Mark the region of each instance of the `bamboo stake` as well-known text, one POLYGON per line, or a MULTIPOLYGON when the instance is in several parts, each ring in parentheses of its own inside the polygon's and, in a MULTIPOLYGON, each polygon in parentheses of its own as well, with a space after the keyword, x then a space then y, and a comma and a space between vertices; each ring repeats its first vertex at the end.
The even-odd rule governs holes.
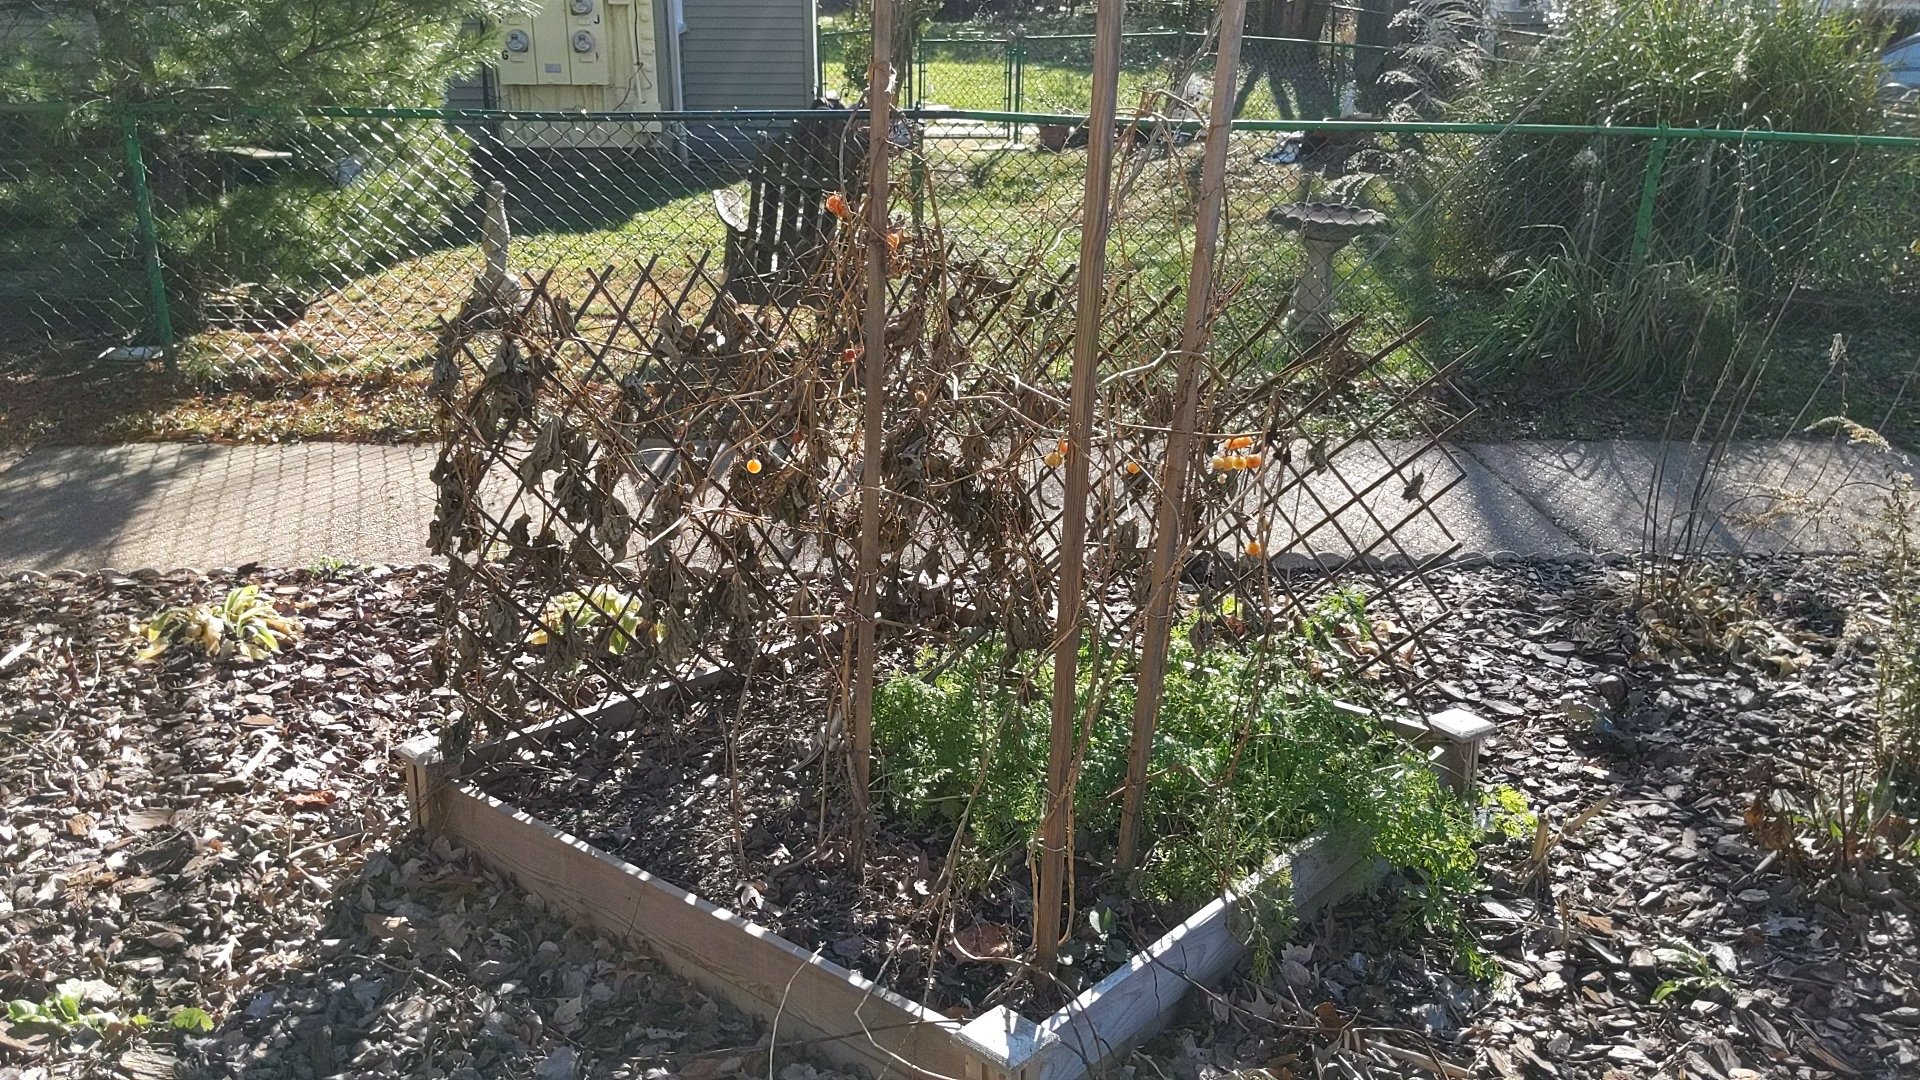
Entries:
POLYGON ((864 377, 859 560, 856 591, 856 648, 850 716, 852 793, 856 824, 854 847, 856 865, 863 862, 870 778, 879 563, 879 509, 883 444, 887 278, 888 181, 887 160, 892 86, 893 0, 873 0, 872 53, 869 75, 869 176, 865 202, 867 237, 867 295, 864 316, 864 377))
POLYGON ((1070 395, 1058 589, 1054 677, 1044 815, 1034 917, 1035 965, 1049 976, 1055 967, 1061 935, 1074 765, 1077 671, 1084 600, 1084 568, 1093 409, 1110 207, 1124 0, 1098 0, 1086 179, 1081 216, 1082 226, 1070 395))
POLYGON ((1176 362, 1176 407, 1161 475, 1160 494, 1152 557, 1127 779, 1124 790, 1117 856, 1121 868, 1133 868, 1138 854, 1139 822, 1158 711, 1163 697, 1177 566, 1183 554, 1186 489, 1198 408, 1198 360, 1209 334, 1217 245, 1224 209, 1227 156, 1246 0, 1226 0, 1222 5, 1191 270, 1179 355, 1176 362))

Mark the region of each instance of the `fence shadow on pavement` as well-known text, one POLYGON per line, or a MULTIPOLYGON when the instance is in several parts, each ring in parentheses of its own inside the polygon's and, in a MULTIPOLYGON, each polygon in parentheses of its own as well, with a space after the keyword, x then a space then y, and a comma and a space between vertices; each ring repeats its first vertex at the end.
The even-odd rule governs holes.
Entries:
POLYGON ((159 499, 170 480, 221 451, 211 446, 172 446, 164 448, 149 446, 116 448, 111 454, 78 447, 44 449, 26 454, 0 471, 0 561, 10 568, 98 567, 124 536, 141 511, 159 499))

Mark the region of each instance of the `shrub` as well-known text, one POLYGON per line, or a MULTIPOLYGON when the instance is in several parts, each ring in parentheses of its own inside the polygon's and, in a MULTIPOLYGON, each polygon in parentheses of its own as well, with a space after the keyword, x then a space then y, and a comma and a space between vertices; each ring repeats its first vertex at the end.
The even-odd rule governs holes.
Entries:
POLYGON ((1583 257, 1565 247, 1516 275, 1519 280, 1493 315, 1488 337, 1477 345, 1479 369, 1517 371, 1545 357, 1554 360, 1558 377, 1603 391, 1674 383, 1691 364, 1713 372, 1730 357, 1737 338, 1737 291, 1725 276, 1700 270, 1686 261, 1623 268, 1583 257))
POLYGON ((210 292, 242 283, 269 284, 311 299, 313 292, 442 244, 456 214, 475 195, 467 136, 432 121, 408 121, 397 125, 314 121, 270 124, 260 129, 206 132, 167 131, 155 136, 168 158, 156 196, 166 202, 159 221, 163 260, 189 308, 210 292), (244 140, 245 145, 292 154, 283 170, 267 177, 234 179, 204 146, 226 139, 244 140))
MULTIPOLYGON (((1551 361, 1582 380, 1614 386, 1669 377, 1700 355, 1709 374, 1729 341, 1720 323, 1824 287, 1858 288, 1864 267, 1881 284, 1910 275, 1888 223, 1911 219, 1901 199, 1920 174, 1920 154, 1893 153, 1835 143, 1515 135, 1426 166, 1440 203, 1421 234, 1435 265, 1468 268, 1463 278, 1503 285, 1493 344, 1481 356, 1504 364, 1551 361), (1697 342, 1684 333, 1692 325, 1705 336, 1697 342)), ((1592 0, 1572 6, 1561 32, 1535 54, 1500 68, 1478 99, 1455 113, 1465 119, 1551 124, 1769 129, 1855 134, 1889 130, 1879 93, 1878 33, 1851 14, 1830 12, 1809 0, 1702 4, 1681 0, 1592 0)))
POLYGON ((52 111, 0 112, 0 153, 6 158, 0 173, 0 294, 51 329, 108 332, 142 307, 145 278, 134 238, 134 208, 124 189, 125 149, 118 132, 89 117, 52 111))
MULTIPOLYGON (((848 14, 843 35, 838 38, 841 55, 841 70, 845 92, 850 99, 866 92, 873 47, 872 26, 872 6, 870 0, 855 0, 848 14)), ((912 42, 928 32, 939 5, 933 0, 908 0, 894 6, 894 46, 891 54, 894 58, 897 103, 904 98, 912 72, 912 42)))
POLYGON ((298 618, 280 613, 271 602, 261 597, 257 584, 233 588, 219 605, 200 603, 173 607, 160 612, 139 629, 146 645, 137 658, 150 661, 177 649, 198 651, 212 658, 237 655, 246 660, 258 660, 281 651, 288 642, 299 637, 303 628, 298 618))
POLYGON ((1479 108, 1489 119, 1554 124, 1656 125, 1865 133, 1881 130, 1884 116, 1877 93, 1883 72, 1877 55, 1884 36, 1853 14, 1810 0, 1581 0, 1567 6, 1565 21, 1549 44, 1530 59, 1505 67, 1487 87, 1479 108))

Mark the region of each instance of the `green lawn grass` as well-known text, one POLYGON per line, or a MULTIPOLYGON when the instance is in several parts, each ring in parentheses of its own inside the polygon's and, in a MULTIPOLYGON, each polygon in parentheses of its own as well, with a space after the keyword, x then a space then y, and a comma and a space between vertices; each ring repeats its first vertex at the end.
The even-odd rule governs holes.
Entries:
MULTIPOLYGON (((424 374, 440 323, 459 309, 482 259, 476 245, 457 244, 391 261, 319 295, 301 320, 278 330, 207 332, 186 341, 182 366, 207 381, 246 389, 248 396, 152 410, 146 433, 183 431, 219 437, 338 432, 372 437, 425 429, 424 374), (305 412, 283 403, 309 387, 320 404, 305 412), (356 400, 382 403, 361 426, 349 406, 356 400), (235 418, 223 429, 222 409, 230 406, 235 418)), ((1050 273, 1065 274, 1077 260, 1085 152, 1050 152, 1007 143, 1005 130, 991 125, 932 124, 920 154, 902 156, 896 167, 896 212, 901 219, 937 223, 962 251, 992 266, 1014 265, 1037 255, 1050 273)), ((1298 241, 1266 218, 1278 203, 1317 198, 1361 199, 1398 222, 1417 219, 1419 203, 1404 201, 1399 181, 1376 180, 1355 192, 1303 171, 1261 162, 1268 136, 1237 138, 1230 154, 1229 215, 1222 242, 1220 279, 1233 298, 1215 328, 1222 350, 1246 343, 1287 302, 1302 262, 1298 241)), ((626 204, 603 189, 591 214, 555 211, 517 233, 511 262, 518 272, 552 276, 562 292, 579 297, 594 272, 611 266, 622 284, 653 256, 681 273, 725 238, 709 191, 635 193, 626 204)), ((1786 326, 1776 339, 1777 355, 1749 410, 1749 434, 1778 435, 1807 420, 1838 412, 1875 424, 1891 412, 1890 435, 1905 445, 1920 445, 1920 409, 1890 407, 1908 393, 1920 335, 1850 330, 1849 379, 1824 381, 1827 330, 1786 326)), ((1197 144, 1122 160, 1123 199, 1111 233, 1109 268, 1132 279, 1127 295, 1144 299, 1184 287, 1190 267, 1193 186, 1202 148, 1197 144)), ((1449 302, 1427 279, 1417 239, 1404 229, 1348 246, 1338 262, 1342 314, 1366 316, 1353 345, 1363 353, 1380 347, 1422 313, 1437 313, 1442 329, 1422 343, 1431 362, 1452 360, 1460 343, 1446 333, 1457 312, 1498 298, 1495 294, 1449 302)), ((1597 397, 1531 372, 1478 391, 1491 407, 1467 433, 1476 437, 1659 435, 1671 390, 1597 397)), ((1292 356, 1277 342, 1262 339, 1254 354, 1272 366, 1292 356)), ((1420 362, 1408 354, 1394 358, 1395 375, 1415 371, 1420 362)), ((138 422, 112 430, 139 433, 138 422)))
MULTIPOLYGON (((963 110, 1085 114, 1091 107, 1091 60, 1074 58, 1028 59, 1023 65, 1016 99, 1009 84, 1005 45, 998 41, 937 41, 925 45, 925 61, 915 67, 915 90, 919 105, 963 110)), ((1157 92, 1170 88, 1170 58, 1163 49, 1142 50, 1130 55, 1121 74, 1118 97, 1123 110, 1138 107, 1144 100, 1153 111, 1170 111, 1174 105, 1157 92)), ((1236 116, 1251 119, 1286 119, 1298 116, 1301 108, 1280 101, 1294 101, 1299 89, 1250 63, 1243 63, 1241 85, 1244 97, 1236 116)), ((845 79, 836 39, 829 38, 821 53, 823 86, 836 89, 845 79)), ((1197 68, 1201 80, 1211 78, 1211 60, 1197 68)), ((1333 111, 1324 106, 1304 110, 1315 114, 1333 111)))

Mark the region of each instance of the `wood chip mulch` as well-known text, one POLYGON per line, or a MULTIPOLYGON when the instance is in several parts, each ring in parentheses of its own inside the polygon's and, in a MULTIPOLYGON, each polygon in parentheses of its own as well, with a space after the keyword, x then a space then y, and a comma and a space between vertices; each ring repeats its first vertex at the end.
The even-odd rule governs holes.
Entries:
MULTIPOLYGON (((450 704, 427 676, 437 569, 11 576, 0 591, 0 997, 34 1003, 74 994, 92 1021, 63 1027, 0 1020, 0 1080, 74 1076, 693 1077, 768 1076, 764 1031, 633 953, 573 930, 463 856, 409 834, 391 747, 432 728, 450 704), (253 664, 195 659, 136 665, 133 623, 185 598, 214 598, 245 579, 306 620, 308 634, 281 657, 253 664)), ((1768 631, 1736 662, 1640 656, 1619 596, 1624 570, 1603 564, 1515 563, 1436 571, 1456 615, 1434 644, 1438 694, 1500 722, 1484 778, 1519 790, 1546 822, 1550 850, 1537 861, 1533 836, 1488 845, 1490 885, 1473 910, 1474 933, 1496 971, 1488 982, 1465 976, 1446 945, 1405 925, 1402 895, 1384 889, 1301 924, 1257 980, 1248 974, 1116 1067, 1124 1076, 1201 1078, 1262 1069, 1268 1077, 1920 1077, 1920 939, 1913 868, 1883 861, 1840 877, 1811 874, 1757 843, 1745 813, 1763 787, 1856 746, 1872 707, 1874 619, 1882 604, 1865 569, 1835 560, 1781 559, 1740 566, 1768 631)), ((779 1080, 824 1080, 831 1072, 782 1048, 770 1069, 779 1080)))

